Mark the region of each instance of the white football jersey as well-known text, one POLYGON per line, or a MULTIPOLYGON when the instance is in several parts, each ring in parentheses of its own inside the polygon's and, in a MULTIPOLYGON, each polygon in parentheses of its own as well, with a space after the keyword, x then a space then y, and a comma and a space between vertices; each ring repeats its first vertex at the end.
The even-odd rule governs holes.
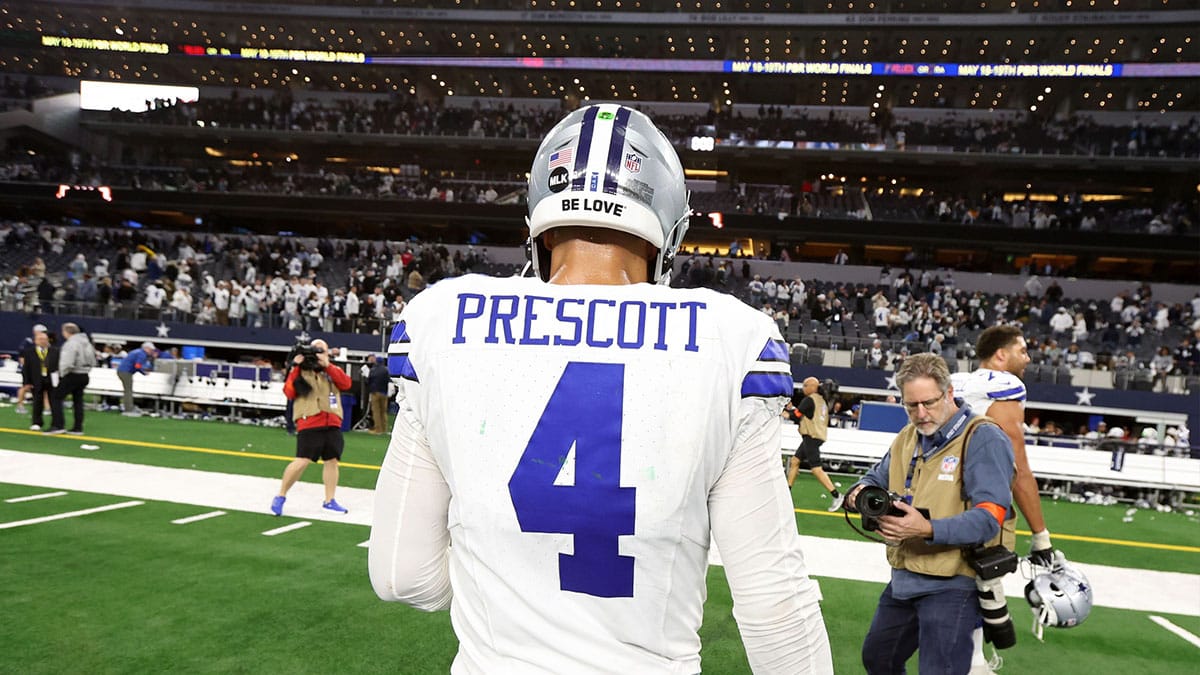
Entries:
POLYGON ((1025 386, 1019 377, 1008 372, 981 368, 969 373, 955 373, 951 375, 951 381, 956 397, 961 398, 978 414, 986 414, 992 403, 998 401, 1019 401, 1023 407, 1027 395, 1025 386))
MULTIPOLYGON (((804 571, 790 498, 779 467, 779 412, 793 388, 788 351, 772 321, 729 295, 643 284, 624 286, 550 285, 536 279, 469 276, 441 281, 413 298, 392 333, 388 366, 400 387, 398 417, 377 489, 369 568, 379 596, 431 610, 449 606, 460 645, 452 673, 699 673, 699 637, 711 530, 729 576, 739 620, 783 627, 777 643, 746 638, 752 664, 764 648, 772 659, 795 648, 797 634, 824 637, 815 587, 804 571)), ((791 672, 807 672, 808 665, 792 660, 791 672)))

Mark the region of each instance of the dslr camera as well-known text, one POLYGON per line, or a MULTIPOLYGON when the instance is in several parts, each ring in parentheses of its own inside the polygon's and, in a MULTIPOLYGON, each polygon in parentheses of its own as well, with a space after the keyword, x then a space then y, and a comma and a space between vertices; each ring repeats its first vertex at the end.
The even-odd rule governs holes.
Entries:
POLYGON ((307 344, 297 344, 288 356, 288 362, 292 363, 297 355, 303 356, 304 358, 299 365, 301 369, 313 371, 323 371, 324 369, 319 362, 318 355, 324 352, 324 350, 307 344))
POLYGON ((993 644, 996 649, 1006 649, 1016 645, 1016 633, 1008 611, 1002 583, 1003 576, 1016 570, 1018 566, 1018 559, 1015 553, 998 544, 990 547, 979 547, 965 552, 966 559, 976 573, 977 592, 983 619, 983 631, 985 640, 993 644))
POLYGON ((854 501, 853 510, 861 514, 862 529, 870 531, 879 531, 878 519, 882 515, 903 516, 904 512, 895 507, 891 502, 905 500, 902 496, 879 487, 867 485, 860 489, 854 501))

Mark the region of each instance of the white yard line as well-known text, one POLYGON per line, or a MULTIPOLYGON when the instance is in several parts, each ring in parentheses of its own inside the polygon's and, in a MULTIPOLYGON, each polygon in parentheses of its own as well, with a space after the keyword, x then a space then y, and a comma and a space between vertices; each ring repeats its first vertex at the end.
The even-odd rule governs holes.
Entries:
POLYGON ((144 501, 130 501, 87 509, 57 514, 19 521, 0 523, 0 530, 78 517, 91 514, 137 506, 144 504, 144 501))
POLYGON ((204 513, 171 521, 172 524, 183 525, 201 521, 221 516, 226 515, 226 511, 211 511, 213 512, 204 513))
POLYGON ((1164 618, 1156 615, 1150 615, 1148 618, 1155 623, 1189 642, 1194 646, 1200 647, 1200 637, 1164 618))
POLYGON ((12 498, 4 500, 7 503, 19 503, 63 496, 70 494, 65 491, 56 491, 52 492, 32 495, 21 497, 12 498))
MULTIPOLYGON (((89 458, 79 458, 0 450, 0 476, 5 483, 98 493, 236 511, 266 514, 279 485, 278 479, 149 466, 89 458)), ((1079 564, 1095 590, 1096 606, 1200 617, 1200 575, 1083 564, 1079 564)), ((882 543, 801 536, 807 567, 813 576, 885 583, 890 575, 882 543)), ((374 499, 373 490, 341 487, 337 492, 337 500, 351 510, 347 515, 322 510, 323 488, 319 483, 298 482, 289 493, 283 515, 307 520, 370 525, 374 499)), ((1026 579, 1019 573, 1006 576, 1004 592, 1022 603, 1026 579)), ((719 564, 719 553, 712 551, 713 564, 719 564)))
POLYGON ((356 545, 359 547, 365 548, 369 548, 370 542, 369 538, 368 540, 362 542, 356 545))
MULTIPOLYGON (((36 486, 53 489, 100 493, 140 499, 185 504, 223 510, 268 514, 272 498, 278 494, 280 479, 151 466, 91 458, 48 455, 0 449, 0 482, 36 486)), ((369 525, 373 504, 374 490, 340 487, 336 495, 338 502, 350 510, 348 514, 340 514, 323 509, 324 491, 321 483, 300 481, 290 490, 283 512, 284 516, 313 520, 369 525)), ((306 476, 318 479, 322 470, 318 467, 310 467, 306 476)))
POLYGON ((262 532, 263 536, 274 536, 285 533, 304 528, 312 525, 312 521, 300 521, 288 525, 262 532))

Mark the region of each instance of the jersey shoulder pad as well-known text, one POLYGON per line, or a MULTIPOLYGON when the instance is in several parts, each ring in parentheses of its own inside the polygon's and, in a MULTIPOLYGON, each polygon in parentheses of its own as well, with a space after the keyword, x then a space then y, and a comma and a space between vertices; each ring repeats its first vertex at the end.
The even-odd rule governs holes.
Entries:
POLYGON ((1016 376, 1008 372, 982 369, 973 374, 971 385, 976 388, 991 401, 1026 401, 1027 392, 1024 383, 1016 376))

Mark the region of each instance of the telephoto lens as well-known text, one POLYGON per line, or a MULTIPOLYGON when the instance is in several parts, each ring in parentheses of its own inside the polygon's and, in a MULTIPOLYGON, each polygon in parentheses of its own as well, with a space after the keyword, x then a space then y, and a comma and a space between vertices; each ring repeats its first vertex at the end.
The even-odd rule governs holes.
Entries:
POLYGON ((985 639, 997 649, 1007 649, 1013 647, 1016 643, 1016 636, 1015 629, 1008 611, 1002 583, 1002 577, 986 580, 976 576, 977 592, 983 618, 983 631, 985 639))

